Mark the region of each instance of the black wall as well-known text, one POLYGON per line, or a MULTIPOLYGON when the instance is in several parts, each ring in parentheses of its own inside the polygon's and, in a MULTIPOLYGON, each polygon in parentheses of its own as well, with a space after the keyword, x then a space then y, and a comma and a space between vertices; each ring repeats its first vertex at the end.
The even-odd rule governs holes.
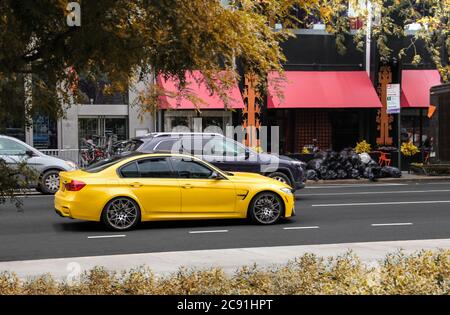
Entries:
POLYGON ((365 56, 364 52, 358 51, 353 41, 352 36, 346 36, 346 42, 347 50, 345 54, 341 55, 337 50, 335 36, 322 33, 301 33, 281 44, 287 59, 285 66, 285 70, 326 70, 330 71, 361 70, 365 70, 365 56))

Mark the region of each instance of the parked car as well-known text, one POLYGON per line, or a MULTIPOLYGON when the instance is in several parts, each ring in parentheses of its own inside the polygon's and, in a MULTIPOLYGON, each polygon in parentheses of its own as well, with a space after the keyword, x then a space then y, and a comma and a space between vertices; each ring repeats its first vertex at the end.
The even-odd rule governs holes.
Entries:
POLYGON ((304 163, 285 156, 278 156, 273 154, 259 153, 234 140, 215 133, 150 133, 145 136, 137 137, 130 140, 127 147, 129 151, 136 151, 146 153, 166 152, 183 153, 191 154, 208 162, 225 171, 250 172, 258 173, 272 178, 287 184, 297 190, 305 187, 306 176, 304 163))
POLYGON ((216 219, 249 218, 260 224, 274 224, 282 217, 291 217, 295 212, 292 188, 285 184, 261 175, 251 173, 225 172, 202 160, 189 155, 175 154, 145 154, 137 152, 132 152, 123 156, 118 156, 98 162, 84 169, 70 172, 61 172, 61 186, 55 197, 54 203, 56 212, 60 216, 92 221, 101 221, 111 230, 126 230, 132 228, 142 221, 165 220, 216 219))
POLYGON ((39 176, 39 180, 30 188, 35 188, 40 192, 47 194, 54 194, 59 188, 59 172, 74 170, 77 168, 76 164, 70 161, 66 161, 58 158, 46 155, 27 144, 15 138, 7 136, 0 135, 0 158, 5 160, 7 164, 13 167, 19 163, 25 161, 28 166, 38 172, 39 176))

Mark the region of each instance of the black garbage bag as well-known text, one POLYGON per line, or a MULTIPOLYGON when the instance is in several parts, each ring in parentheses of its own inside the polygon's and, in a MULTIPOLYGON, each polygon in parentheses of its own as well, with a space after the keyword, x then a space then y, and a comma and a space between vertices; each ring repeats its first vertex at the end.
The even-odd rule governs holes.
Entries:
POLYGON ((307 163, 307 170, 310 170, 319 171, 322 165, 323 161, 324 160, 320 158, 316 158, 311 160, 307 163))
POLYGON ((306 176, 307 180, 312 180, 316 181, 319 180, 317 171, 315 170, 310 169, 306 171, 306 176))
POLYGON ((395 167, 385 166, 381 168, 380 173, 381 177, 386 177, 399 178, 402 176, 401 171, 397 168, 395 167))
POLYGON ((333 180, 337 178, 337 172, 336 172, 333 170, 328 170, 325 174, 325 175, 323 179, 329 180, 333 180))
POLYGON ((351 173, 350 174, 350 178, 355 179, 360 179, 361 175, 359 170, 357 169, 352 169, 351 173))
POLYGON ((337 178, 340 179, 346 179, 348 177, 348 173, 344 170, 343 169, 339 169, 337 172, 337 178))

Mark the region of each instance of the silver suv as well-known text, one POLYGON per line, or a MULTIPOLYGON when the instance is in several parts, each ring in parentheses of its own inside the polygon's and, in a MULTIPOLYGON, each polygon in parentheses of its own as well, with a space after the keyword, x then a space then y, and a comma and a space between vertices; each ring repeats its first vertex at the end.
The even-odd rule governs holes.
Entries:
POLYGON ((77 168, 76 164, 71 161, 67 161, 54 157, 46 155, 25 143, 15 138, 2 135, 0 135, 0 158, 4 160, 9 166, 14 167, 25 160, 28 166, 38 172, 39 176, 39 180, 30 188, 35 188, 40 192, 47 194, 55 194, 59 188, 59 171, 69 171, 77 168))

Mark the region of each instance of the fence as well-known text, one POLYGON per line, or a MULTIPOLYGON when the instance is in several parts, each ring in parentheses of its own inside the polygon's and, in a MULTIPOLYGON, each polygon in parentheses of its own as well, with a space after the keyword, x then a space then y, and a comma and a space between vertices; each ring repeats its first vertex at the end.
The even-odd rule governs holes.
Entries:
POLYGON ((77 149, 44 149, 39 151, 47 155, 57 157, 65 160, 69 160, 73 162, 82 167, 85 165, 80 165, 80 154, 81 150, 77 149))

